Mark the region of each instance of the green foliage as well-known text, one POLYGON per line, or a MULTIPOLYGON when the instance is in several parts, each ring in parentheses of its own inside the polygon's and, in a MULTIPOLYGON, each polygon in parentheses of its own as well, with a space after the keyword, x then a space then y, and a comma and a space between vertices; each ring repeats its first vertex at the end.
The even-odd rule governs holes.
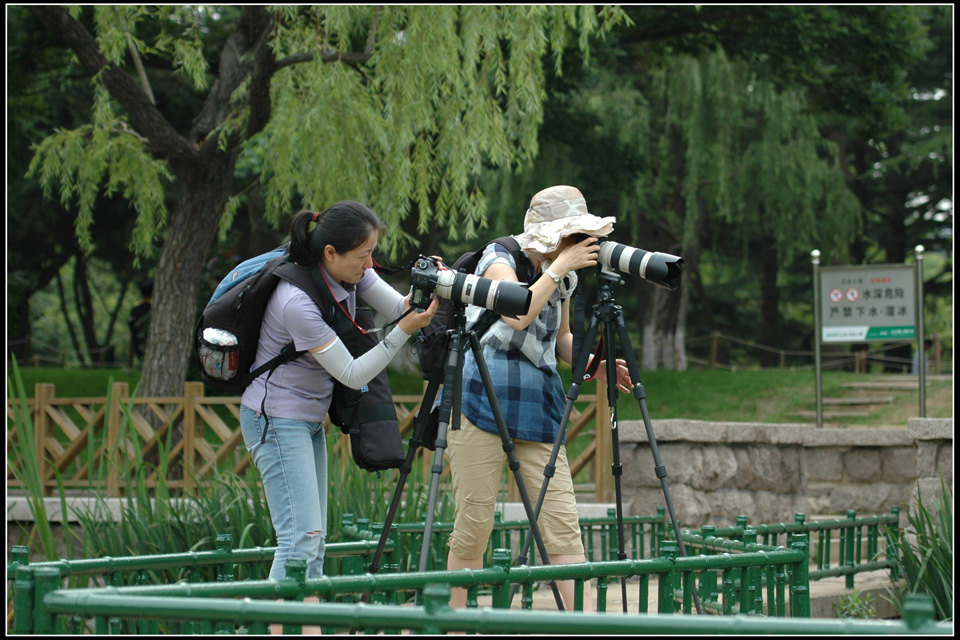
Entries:
MULTIPOLYGON (((551 54, 558 74, 573 34, 580 52, 588 56, 590 41, 626 19, 620 9, 564 6, 416 6, 318 5, 270 8, 275 22, 270 44, 277 69, 270 82, 271 120, 258 136, 244 134, 252 92, 250 78, 239 83, 228 103, 214 106, 221 110, 210 134, 224 151, 230 139, 265 148, 261 167, 267 219, 277 224, 301 205, 322 208, 345 197, 365 201, 382 215, 390 231, 381 242, 391 252, 414 241, 398 225, 416 206, 421 233, 436 223, 471 238, 487 216, 477 178, 485 160, 496 166, 529 163, 538 155, 537 133, 545 97, 543 58, 551 54)), ((38 175, 49 198, 57 182, 63 204, 78 203, 77 235, 85 251, 93 246, 89 232, 94 195, 124 186, 124 195, 138 211, 138 223, 131 247, 139 257, 152 255, 151 241, 167 219, 160 193, 172 179, 163 160, 150 157, 139 134, 127 125, 127 116, 117 117, 103 87, 98 87, 91 125, 56 132, 37 146, 29 175, 38 175)), ((186 76, 195 90, 206 89, 219 36, 209 34, 239 23, 237 12, 206 7, 108 6, 92 9, 93 30, 106 60, 122 68, 142 56, 186 76)), ((239 202, 233 201, 223 224, 230 225, 239 202)), ((74 8, 70 13, 79 20, 83 14, 74 8)))
POLYGON ((127 382, 132 389, 136 388, 141 372, 137 369, 92 369, 33 367, 19 367, 16 375, 21 379, 28 398, 34 397, 34 388, 36 383, 51 383, 55 385, 57 397, 99 397, 115 382, 127 382))
POLYGON ((153 241, 166 222, 165 185, 173 179, 165 162, 150 157, 143 138, 129 127, 125 119, 114 115, 106 91, 98 87, 95 100, 93 124, 81 126, 71 131, 60 130, 49 136, 37 145, 27 173, 27 178, 38 177, 46 198, 53 198, 54 188, 58 183, 61 204, 67 208, 76 201, 78 208, 75 228, 81 248, 88 253, 94 249, 94 241, 90 233, 97 196, 103 191, 107 195, 120 194, 133 205, 138 214, 131 244, 135 257, 152 255, 153 241))
POLYGON ((861 593, 855 590, 850 593, 839 598, 838 601, 833 603, 833 607, 836 613, 838 618, 867 619, 876 618, 877 613, 872 601, 872 595, 869 593, 861 593))
MULTIPOLYGON (((128 498, 120 509, 119 519, 115 521, 105 498, 97 496, 88 511, 78 513, 78 519, 84 534, 86 557, 125 556, 214 550, 218 534, 231 534, 234 548, 249 548, 274 545, 273 530, 267 507, 261 496, 255 472, 242 477, 220 470, 199 484, 195 497, 185 498, 171 494, 159 469, 156 494, 153 498, 140 487, 147 471, 152 471, 151 465, 139 465, 124 479, 128 498)), ((166 569, 150 576, 153 583, 170 583, 189 577, 190 569, 166 569)), ((269 572, 269 564, 259 565, 237 565, 236 572, 238 578, 264 579, 269 572)), ((199 570, 204 580, 215 580, 215 568, 205 567, 199 570)), ((137 578, 130 575, 131 584, 137 578)))
POLYGON ((12 405, 13 427, 16 436, 7 459, 8 468, 13 472, 15 478, 26 487, 28 504, 34 521, 34 527, 30 535, 30 540, 38 537, 44 554, 48 560, 56 559, 57 552, 53 534, 43 498, 44 494, 35 453, 33 449, 35 438, 34 426, 16 359, 11 360, 12 378, 7 379, 8 397, 16 399, 12 405))
POLYGON ((696 58, 676 57, 652 73, 650 133, 653 137, 645 170, 638 173, 633 193, 643 194, 638 210, 663 212, 674 238, 684 240, 684 249, 693 252, 703 237, 714 249, 725 247, 747 261, 753 252, 743 250, 752 242, 772 240, 784 258, 829 237, 832 248, 843 250, 856 231, 858 207, 837 168, 836 146, 823 139, 801 93, 776 90, 773 85, 757 78, 748 67, 719 52, 696 58))
MULTIPOLYGON (((128 274, 117 273, 110 263, 98 257, 83 259, 78 256, 59 269, 54 281, 32 292, 29 312, 31 352, 49 361, 58 362, 68 366, 86 366, 93 362, 99 362, 100 350, 105 350, 114 356, 109 365, 126 361, 130 345, 130 334, 127 323, 131 309, 141 301, 138 294, 131 294, 135 288, 130 285, 128 274), (85 323, 89 323, 92 335, 85 333, 85 323)), ((102 386, 86 395, 95 395, 102 386)))
MULTIPOLYGON (((549 49, 559 65, 567 32, 579 29, 583 50, 588 52, 590 36, 601 30, 593 9, 549 6, 445 6, 421 8, 388 5, 374 9, 366 6, 312 7, 309 20, 289 10, 278 10, 279 25, 275 45, 278 59, 303 50, 324 50, 334 46, 340 53, 361 49, 358 38, 367 36, 361 27, 371 20, 369 60, 362 73, 315 58, 309 63, 292 66, 274 76, 275 115, 265 130, 264 182, 267 219, 278 220, 288 215, 296 195, 318 209, 346 196, 367 201, 383 217, 391 232, 381 241, 394 258, 399 247, 413 243, 413 238, 402 234, 399 223, 416 207, 421 235, 436 227, 445 228, 453 239, 474 237, 487 216, 484 197, 477 180, 485 161, 497 167, 527 164, 538 154, 538 132, 545 95, 545 72, 541 61, 549 49)), ((606 29, 619 18, 616 11, 604 13, 606 29)))
POLYGON ((907 596, 917 593, 929 594, 933 600, 935 619, 940 620, 953 620, 953 519, 952 508, 953 494, 952 487, 947 484, 941 468, 939 500, 934 513, 925 506, 918 482, 917 502, 907 515, 911 529, 900 530, 900 561, 896 572, 902 577, 903 582, 895 580, 893 589, 887 589, 891 596, 890 600, 902 614, 907 596))

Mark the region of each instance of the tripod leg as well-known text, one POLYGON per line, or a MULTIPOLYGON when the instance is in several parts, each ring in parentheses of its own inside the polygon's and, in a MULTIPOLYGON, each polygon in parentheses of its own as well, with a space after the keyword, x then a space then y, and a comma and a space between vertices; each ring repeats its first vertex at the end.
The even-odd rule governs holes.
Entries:
MULTIPOLYGON (((542 559, 544 564, 549 564, 549 557, 546 551, 536 518, 528 497, 513 443, 509 435, 497 398, 494 385, 482 353, 478 338, 472 330, 469 334, 471 346, 486 393, 508 461, 508 466, 513 471, 519 493, 542 559)), ((556 582, 551 582, 551 586, 559 610, 564 611, 563 601, 556 582)))
MULTIPOLYGON (((618 402, 616 345, 613 339, 613 330, 608 321, 604 323, 604 340, 606 347, 605 357, 606 361, 608 404, 610 411, 613 463, 612 468, 612 474, 614 478, 615 489, 618 547, 618 560, 626 560, 622 497, 622 465, 620 459, 618 433, 617 400, 618 402)), ((628 607, 626 577, 621 577, 622 610, 626 614, 628 607)))
MULTIPOLYGON (((624 358, 627 364, 633 386, 633 393, 639 405, 655 466, 655 474, 659 478, 681 557, 686 557, 686 552, 666 479, 666 470, 660 458, 656 441, 645 400, 646 394, 641 382, 639 368, 629 340, 629 336, 622 317, 618 313, 617 318, 617 332, 624 351, 624 358)), ((693 598, 698 614, 702 614, 702 609, 696 589, 693 590, 693 598)), ((616 453, 616 431, 614 441, 616 453)), ((615 385, 616 376, 612 379, 615 385)))
POLYGON ((446 448, 447 427, 450 423, 452 413, 459 427, 459 412, 461 379, 460 374, 463 364, 463 358, 460 334, 456 333, 449 338, 448 346, 447 363, 444 373, 444 391, 441 402, 439 423, 434 455, 431 469, 432 475, 426 520, 419 564, 419 572, 425 571, 428 557, 440 476, 442 471, 443 454, 446 448), (457 411, 452 411, 454 404, 457 411))
MULTIPOLYGON (((534 519, 530 521, 534 523, 539 516, 548 488, 549 483, 555 472, 555 465, 566 436, 566 426, 570 418, 575 400, 579 397, 580 388, 584 375, 589 354, 589 348, 583 346, 576 355, 572 371, 571 384, 566 394, 566 404, 559 430, 552 449, 549 461, 543 472, 544 478, 534 510, 534 519)), ((518 555, 515 565, 520 567, 527 564, 527 555, 533 535, 532 527, 521 550, 518 555)), ((592 345, 597 331, 598 322, 595 316, 591 321, 583 340, 583 345, 592 345)), ((511 590, 510 599, 511 604, 518 585, 514 585, 511 590)))
MULTIPOLYGON (((403 462, 400 467, 400 475, 397 487, 394 492, 383 527, 377 549, 369 566, 370 573, 377 573, 380 567, 379 563, 383 554, 388 535, 400 503, 405 483, 412 469, 412 463, 417 451, 422 443, 432 407, 440 384, 441 371, 439 367, 429 382, 420 405, 420 409, 415 422, 414 431, 409 440, 407 453, 403 462)), ((361 601, 366 602, 367 594, 365 594, 361 601)))

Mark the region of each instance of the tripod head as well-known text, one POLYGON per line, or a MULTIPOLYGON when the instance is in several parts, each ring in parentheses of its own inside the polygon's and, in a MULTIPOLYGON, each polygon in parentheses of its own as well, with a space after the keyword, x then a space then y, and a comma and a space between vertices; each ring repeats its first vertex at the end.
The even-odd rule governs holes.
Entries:
POLYGON ((625 284, 619 272, 613 270, 603 263, 599 263, 597 266, 598 277, 602 283, 607 283, 611 284, 615 283, 620 284, 625 284))

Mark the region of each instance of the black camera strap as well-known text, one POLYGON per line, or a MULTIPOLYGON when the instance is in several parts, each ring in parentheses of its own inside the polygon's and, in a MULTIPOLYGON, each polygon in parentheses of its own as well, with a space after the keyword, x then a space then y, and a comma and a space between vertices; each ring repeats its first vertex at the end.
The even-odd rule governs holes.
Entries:
POLYGON ((380 274, 390 275, 391 276, 404 271, 408 270, 415 264, 416 260, 414 260, 405 265, 389 265, 385 266, 380 264, 375 260, 373 262, 375 270, 380 274))

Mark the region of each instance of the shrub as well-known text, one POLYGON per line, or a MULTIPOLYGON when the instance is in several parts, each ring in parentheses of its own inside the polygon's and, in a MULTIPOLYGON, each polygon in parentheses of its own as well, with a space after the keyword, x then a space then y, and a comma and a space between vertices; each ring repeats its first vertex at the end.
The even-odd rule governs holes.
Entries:
POLYGON ((903 580, 894 580, 894 587, 887 590, 893 598, 888 598, 902 614, 907 595, 918 593, 928 594, 934 602, 934 612, 936 620, 953 620, 953 613, 952 498, 952 489, 946 482, 941 468, 940 475, 940 494, 936 514, 932 514, 925 504, 918 484, 917 503, 907 516, 912 529, 899 531, 900 543, 899 561, 896 566, 897 574, 903 580))
POLYGON ((867 619, 876 618, 877 612, 872 602, 872 597, 870 593, 866 593, 862 594, 855 590, 850 593, 841 597, 838 601, 833 603, 833 607, 836 613, 839 618, 867 619))

